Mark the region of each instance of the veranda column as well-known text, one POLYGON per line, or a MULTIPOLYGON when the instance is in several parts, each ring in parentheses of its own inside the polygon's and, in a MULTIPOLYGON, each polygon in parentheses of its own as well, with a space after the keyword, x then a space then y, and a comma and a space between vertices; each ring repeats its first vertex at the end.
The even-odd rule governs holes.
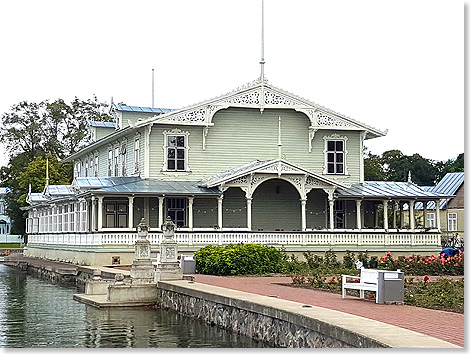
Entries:
POLYGON ((412 201, 409 201, 409 219, 410 229, 413 230, 415 229, 414 214, 414 201, 410 200, 412 201))
POLYGON ((356 200, 356 224, 357 222, 356 228, 360 230, 362 229, 361 220, 361 200, 356 200))
POLYGON ((103 225, 103 197, 98 197, 98 224, 98 231, 102 231, 103 225))
POLYGON ((302 231, 306 231, 306 207, 307 199, 301 199, 301 221, 302 219, 301 225, 301 229, 302 231))
POLYGON ((128 225, 129 223, 129 229, 133 230, 133 220, 134 208, 133 206, 134 202, 134 198, 135 197, 131 196, 129 198, 128 196, 129 204, 129 208, 128 206, 129 212, 129 220, 128 225))
POLYGON ((404 227, 404 218, 403 207, 403 203, 399 202, 400 204, 400 229, 403 229, 404 227))
POLYGON ((247 202, 247 227, 251 232, 252 226, 252 198, 250 197, 248 197, 246 198, 247 202))
POLYGON ((329 201, 329 207, 330 225, 330 229, 333 230, 334 230, 334 201, 335 200, 331 199, 329 201))
POLYGON ((423 201, 423 228, 426 228, 427 226, 427 201, 423 201))
POLYGON ((159 222, 159 226, 160 230, 164 222, 163 215, 163 209, 164 197, 158 197, 159 202, 158 217, 159 222))
POLYGON ((219 230, 222 230, 223 222, 223 195, 222 195, 218 197, 218 224, 219 230))
POLYGON ((188 204, 189 216, 188 214, 189 222, 189 227, 190 231, 193 231, 193 205, 194 197, 189 197, 188 200, 188 204))
POLYGON ((91 219, 91 229, 90 231, 94 232, 96 229, 96 214, 95 216, 96 210, 96 201, 94 196, 92 196, 91 199, 91 205, 92 203, 91 210, 91 214, 92 212, 91 219))
POLYGON ((439 207, 440 203, 440 199, 439 199, 435 202, 436 204, 436 226, 439 231, 440 231, 441 227, 440 213, 440 209, 439 207))
POLYGON ((383 203, 384 216, 383 217, 384 225, 384 229, 387 230, 388 230, 388 200, 384 200, 383 203))
POLYGON ((395 230, 397 227, 397 216, 398 206, 398 202, 395 201, 393 204, 393 225, 392 225, 395 230))

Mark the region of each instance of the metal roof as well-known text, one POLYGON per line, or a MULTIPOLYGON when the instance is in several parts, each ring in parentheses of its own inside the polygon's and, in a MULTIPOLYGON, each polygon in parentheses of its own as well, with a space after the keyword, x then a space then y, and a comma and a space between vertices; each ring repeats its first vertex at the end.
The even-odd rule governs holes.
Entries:
POLYGON ((28 195, 30 201, 34 203, 45 202, 49 201, 48 200, 43 194, 44 193, 30 193, 29 196, 28 195))
POLYGON ((336 196, 340 198, 384 198, 397 199, 410 198, 414 199, 419 198, 438 199, 448 196, 427 191, 412 183, 408 182, 369 181, 364 181, 366 182, 353 184, 348 189, 337 189, 336 196))
POLYGON ((50 196, 55 197, 66 195, 73 195, 74 193, 71 188, 73 186, 67 185, 48 185, 47 188, 47 192, 50 196))
POLYGON ((88 121, 89 126, 92 127, 110 128, 116 128, 116 126, 115 122, 94 121, 88 121))
POLYGON ((137 181, 142 179, 139 177, 76 177, 72 183, 73 187, 76 187, 80 189, 97 188, 109 187, 137 181))
POLYGON ((143 107, 137 106, 136 106, 115 105, 112 107, 117 111, 135 112, 152 113, 167 113, 171 111, 170 109, 160 108, 143 107))
MULTIPOLYGON (((447 173, 435 186, 427 187, 429 191, 436 193, 445 194, 453 197, 464 182, 464 172, 455 172, 453 173, 447 173)), ((441 200, 439 204, 439 209, 444 209, 451 198, 447 198, 441 200)), ((435 202, 427 202, 427 209, 435 209, 435 202)), ((423 202, 419 202, 415 204, 415 209, 423 209, 423 202)))
POLYGON ((0 187, 0 194, 5 194, 9 192, 9 188, 7 187, 0 187))
POLYGON ((199 181, 170 180, 148 179, 143 179, 121 184, 93 190, 92 194, 138 194, 177 195, 220 195, 223 193, 216 188, 207 188, 199 186, 199 181))

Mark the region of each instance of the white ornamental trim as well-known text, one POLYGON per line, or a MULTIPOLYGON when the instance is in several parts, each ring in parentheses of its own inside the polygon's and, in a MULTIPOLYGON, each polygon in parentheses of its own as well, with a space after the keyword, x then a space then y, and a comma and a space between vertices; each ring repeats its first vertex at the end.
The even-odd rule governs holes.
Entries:
POLYGON ((321 112, 317 112, 317 122, 318 126, 327 126, 344 127, 349 126, 351 125, 347 123, 340 119, 332 117, 321 112))

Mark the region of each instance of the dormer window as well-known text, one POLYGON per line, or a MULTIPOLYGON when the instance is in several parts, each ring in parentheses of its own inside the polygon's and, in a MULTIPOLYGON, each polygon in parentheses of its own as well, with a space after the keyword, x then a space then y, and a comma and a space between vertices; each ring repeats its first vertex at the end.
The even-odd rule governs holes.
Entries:
POLYGON ((119 148, 117 145, 114 150, 114 176, 119 176, 119 148))
POLYGON ((164 148, 165 152, 164 171, 173 171, 182 172, 189 171, 188 164, 188 152, 189 148, 188 143, 189 132, 183 132, 178 129, 176 129, 170 132, 164 132, 165 138, 165 146, 164 148))

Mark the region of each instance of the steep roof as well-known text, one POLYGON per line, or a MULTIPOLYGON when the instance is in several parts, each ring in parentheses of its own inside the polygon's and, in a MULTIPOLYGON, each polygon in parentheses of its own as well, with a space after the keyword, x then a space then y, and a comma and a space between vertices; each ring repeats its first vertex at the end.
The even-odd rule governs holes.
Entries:
MULTIPOLYGON (((431 192, 437 193, 444 194, 448 196, 447 198, 441 200, 439 205, 439 209, 446 209, 447 204, 450 200, 449 196, 454 196, 455 194, 464 182, 464 172, 456 172, 452 173, 447 173, 435 186, 425 187, 431 192)), ((427 209, 435 209, 435 202, 427 202, 427 209)), ((415 205, 415 209, 422 209, 424 204, 420 202, 415 205)))

